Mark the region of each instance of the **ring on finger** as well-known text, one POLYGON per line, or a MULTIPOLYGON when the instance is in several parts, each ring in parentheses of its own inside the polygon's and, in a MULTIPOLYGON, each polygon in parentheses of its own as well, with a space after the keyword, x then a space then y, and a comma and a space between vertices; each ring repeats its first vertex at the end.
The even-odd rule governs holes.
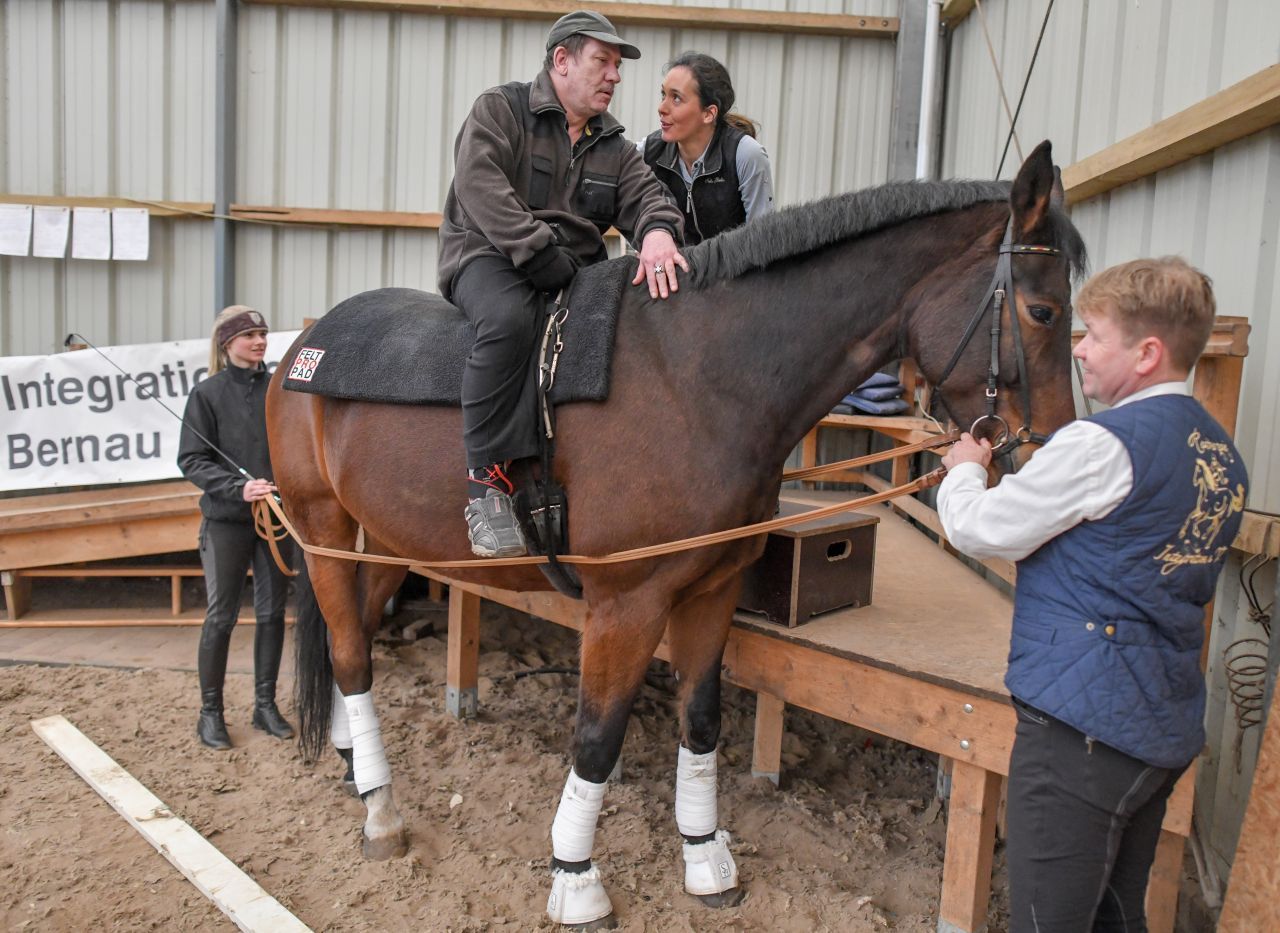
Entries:
POLYGON ((662 263, 655 263, 653 270, 655 274, 660 275, 665 274, 665 270, 662 263))

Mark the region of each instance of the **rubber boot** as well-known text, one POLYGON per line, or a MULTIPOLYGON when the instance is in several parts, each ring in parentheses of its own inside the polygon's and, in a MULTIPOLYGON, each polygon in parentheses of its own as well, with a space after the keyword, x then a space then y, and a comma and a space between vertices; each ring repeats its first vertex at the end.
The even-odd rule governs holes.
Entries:
POLYGON ((255 702, 252 720, 253 727, 280 739, 288 739, 294 737, 294 730, 279 711, 275 701, 276 683, 282 653, 284 634, 283 619, 272 623, 258 624, 255 630, 254 652, 255 668, 255 702))
POLYGON ((224 750, 232 747, 223 716, 223 691, 230 637, 230 631, 222 631, 206 623, 202 631, 198 654, 198 667, 202 704, 196 731, 199 740, 207 747, 224 750))

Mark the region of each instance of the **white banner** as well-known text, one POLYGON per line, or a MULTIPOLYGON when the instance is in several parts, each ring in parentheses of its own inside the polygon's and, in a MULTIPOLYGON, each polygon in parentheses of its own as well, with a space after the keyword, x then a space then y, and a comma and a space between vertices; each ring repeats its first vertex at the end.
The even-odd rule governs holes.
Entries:
MULTIPOLYGON (((4 447, 0 454, 0 491, 25 490, 144 481, 181 477, 176 461, 182 416, 191 387, 207 376, 209 340, 203 339, 102 348, 102 356, 92 348, 46 356, 0 357, 0 424, 3 428, 4 447)), ((299 331, 270 333, 265 364, 273 371, 299 331)))

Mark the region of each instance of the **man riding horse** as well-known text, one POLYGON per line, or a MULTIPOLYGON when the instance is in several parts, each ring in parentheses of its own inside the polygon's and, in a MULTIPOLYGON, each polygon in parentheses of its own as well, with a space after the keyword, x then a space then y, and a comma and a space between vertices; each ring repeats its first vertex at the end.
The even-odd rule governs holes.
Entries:
POLYGON ((639 50, 619 37, 610 21, 598 13, 580 10, 558 19, 548 34, 543 71, 530 83, 510 83, 481 93, 454 142, 456 172, 447 197, 440 234, 439 288, 473 323, 477 338, 466 364, 461 387, 468 474, 468 504, 465 511, 472 551, 483 558, 525 555, 527 547, 512 506, 509 463, 538 453, 536 411, 525 402, 538 315, 545 295, 567 287, 579 267, 607 258, 603 234, 611 225, 641 246, 635 284, 646 282, 653 299, 664 298, 678 289, 675 266, 689 269, 676 244, 683 231, 682 215, 636 150, 623 139, 624 127, 607 113, 623 58, 639 59, 639 50))

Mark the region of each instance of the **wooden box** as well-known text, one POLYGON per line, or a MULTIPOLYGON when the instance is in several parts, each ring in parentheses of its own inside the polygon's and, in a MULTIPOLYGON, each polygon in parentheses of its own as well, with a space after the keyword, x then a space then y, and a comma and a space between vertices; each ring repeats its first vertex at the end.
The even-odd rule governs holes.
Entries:
MULTIPOLYGON (((816 615, 836 609, 869 605, 871 601, 877 516, 851 512, 777 530, 769 534, 763 556, 745 571, 739 608, 760 613, 773 622, 791 627, 804 623, 816 615)), ((781 515, 798 514, 812 507, 782 500, 781 515)))

